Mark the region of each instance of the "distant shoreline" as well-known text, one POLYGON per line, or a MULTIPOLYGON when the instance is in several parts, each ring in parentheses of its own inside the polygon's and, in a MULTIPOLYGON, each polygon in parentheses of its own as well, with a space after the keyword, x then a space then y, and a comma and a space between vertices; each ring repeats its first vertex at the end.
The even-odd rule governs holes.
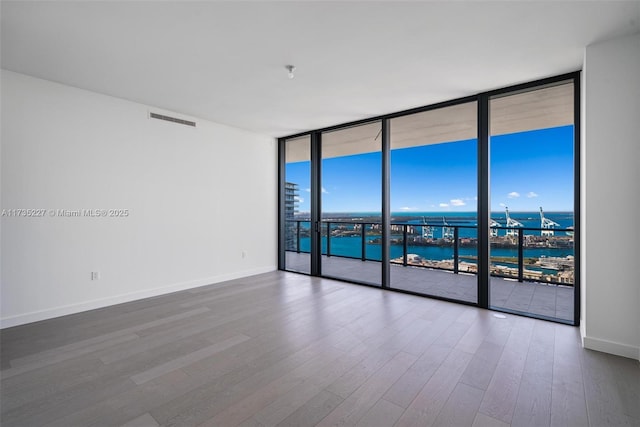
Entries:
MULTIPOLYGON (((477 211, 425 211, 392 211, 390 216, 433 216, 437 217, 448 216, 454 216, 459 215, 466 216, 477 215, 477 211)), ((343 216, 381 216, 381 212, 340 212, 323 212, 322 215, 343 216)), ((509 210, 509 214, 528 214, 539 215, 539 210, 522 210, 524 211, 509 210)), ((569 214, 573 215, 573 211, 569 210, 545 210, 545 214, 569 214)), ((491 211, 491 215, 502 216, 506 215, 503 209, 498 211, 491 211)), ((310 215, 310 212, 303 211, 305 212, 297 212, 296 215, 310 215)))

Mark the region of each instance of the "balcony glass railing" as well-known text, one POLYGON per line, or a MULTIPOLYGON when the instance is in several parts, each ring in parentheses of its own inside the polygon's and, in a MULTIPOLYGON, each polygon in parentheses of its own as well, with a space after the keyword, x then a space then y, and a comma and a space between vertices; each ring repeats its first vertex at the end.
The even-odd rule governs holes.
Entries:
MULTIPOLYGON (((491 276, 514 279, 521 282, 529 281, 574 286, 574 252, 573 231, 570 227, 549 229, 524 227, 511 228, 503 227, 491 227, 490 249, 491 276)), ((466 225, 392 223, 390 237, 391 264, 446 270, 458 273, 477 274, 477 227, 466 225)), ((329 257, 342 257, 377 262, 381 262, 381 222, 343 221, 321 221, 322 255, 329 257)), ((311 221, 294 219, 285 221, 286 250, 301 253, 310 253, 311 221)))

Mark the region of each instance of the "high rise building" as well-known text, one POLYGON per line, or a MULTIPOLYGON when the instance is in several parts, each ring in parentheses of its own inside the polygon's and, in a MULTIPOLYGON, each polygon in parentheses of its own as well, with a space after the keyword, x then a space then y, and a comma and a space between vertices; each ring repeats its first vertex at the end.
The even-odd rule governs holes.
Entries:
POLYGON ((297 225, 295 221, 295 215, 298 209, 298 194, 299 188, 297 183, 286 182, 285 185, 285 246, 286 250, 296 250, 297 248, 296 231, 297 225))

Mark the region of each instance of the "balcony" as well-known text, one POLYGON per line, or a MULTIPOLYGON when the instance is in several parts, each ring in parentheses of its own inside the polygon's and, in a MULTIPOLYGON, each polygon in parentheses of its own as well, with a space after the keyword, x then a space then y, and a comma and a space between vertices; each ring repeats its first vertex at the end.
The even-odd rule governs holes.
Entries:
MULTIPOLYGON (((491 227, 491 261, 490 306, 562 321, 572 321, 574 314, 574 274, 572 229, 555 228, 552 233, 548 229, 491 227), (559 251, 568 255, 556 256, 559 251)), ((472 303, 477 301, 477 240, 468 235, 475 232, 476 227, 456 225, 395 223, 391 224, 391 255, 390 288, 472 303), (429 228, 437 236, 427 235, 422 227, 429 228), (438 253, 437 259, 418 254, 438 253)), ((381 278, 380 223, 345 221, 322 221, 322 273, 326 276, 379 286, 381 278)), ((309 273, 310 221, 290 220, 287 225, 286 267, 290 270, 309 273)))

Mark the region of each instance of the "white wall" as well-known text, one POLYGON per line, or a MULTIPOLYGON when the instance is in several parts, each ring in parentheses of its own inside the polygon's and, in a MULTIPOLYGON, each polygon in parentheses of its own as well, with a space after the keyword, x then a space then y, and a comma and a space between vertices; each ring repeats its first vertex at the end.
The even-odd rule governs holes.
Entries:
POLYGON ((581 325, 584 347, 633 358, 640 360, 640 239, 640 143, 640 34, 596 44, 586 47, 583 77, 583 153, 582 206, 583 240, 581 249, 583 270, 582 289, 583 300, 581 325))
POLYGON ((163 112, 143 105, 2 70, 2 152, 1 161, 2 209, 46 209, 44 218, 2 217, 1 315, 2 327, 6 327, 276 269, 276 142, 271 138, 202 120, 194 128, 147 118, 149 110, 163 112), (127 218, 60 217, 49 213, 49 209, 129 209, 127 218), (91 271, 100 271, 100 280, 91 280, 91 271))

